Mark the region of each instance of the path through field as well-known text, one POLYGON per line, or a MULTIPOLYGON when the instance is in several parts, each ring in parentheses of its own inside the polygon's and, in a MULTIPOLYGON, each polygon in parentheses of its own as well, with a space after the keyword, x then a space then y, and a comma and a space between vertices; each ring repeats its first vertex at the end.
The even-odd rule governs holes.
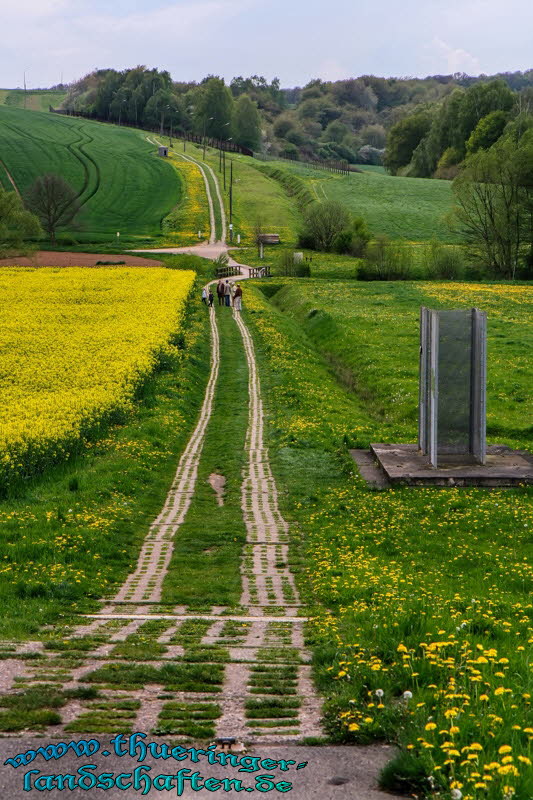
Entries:
MULTIPOLYGON (((248 372, 248 416, 241 493, 241 508, 247 535, 241 558, 242 595, 235 609, 216 604, 201 611, 162 602, 162 591, 175 544, 197 490, 199 465, 206 442, 220 433, 210 425, 225 342, 220 337, 217 316, 230 310, 210 308, 211 367, 203 403, 196 426, 182 455, 163 509, 148 531, 135 568, 112 598, 102 601, 102 608, 63 638, 63 650, 49 650, 39 641, 18 645, 13 657, 1 662, 0 692, 12 692, 47 682, 65 690, 81 690, 60 711, 62 723, 46 728, 44 739, 138 731, 146 732, 149 739, 169 733, 175 742, 228 736, 252 748, 284 745, 273 758, 313 759, 322 765, 312 782, 294 775, 295 797, 309 797, 370 800, 388 797, 375 788, 375 775, 390 756, 389 748, 371 747, 362 755, 346 758, 346 748, 324 748, 297 754, 307 737, 322 737, 321 702, 311 682, 310 654, 304 644, 305 613, 289 563, 290 530, 278 506, 278 491, 265 444, 263 399, 252 337, 241 314, 233 312, 233 320, 242 341, 248 372), (98 687, 100 697, 82 699, 86 687, 98 687), (28 651, 41 654, 39 659, 24 659, 28 651), (131 658, 136 646, 143 652, 131 658)), ((17 739, 18 747, 25 750, 30 742, 17 739)), ((148 796, 171 796, 156 791, 148 796)), ((224 235, 217 248, 225 248, 224 235)))

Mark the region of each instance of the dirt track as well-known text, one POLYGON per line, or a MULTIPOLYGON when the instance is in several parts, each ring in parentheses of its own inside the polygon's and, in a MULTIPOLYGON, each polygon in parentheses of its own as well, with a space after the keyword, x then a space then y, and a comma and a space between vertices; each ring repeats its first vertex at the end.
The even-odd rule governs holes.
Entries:
POLYGON ((95 267, 97 261, 116 262, 125 262, 125 266, 138 266, 149 267, 162 265, 161 261, 124 254, 80 253, 72 252, 38 251, 28 257, 14 257, 0 260, 0 266, 27 266, 34 267, 57 266, 63 267, 78 266, 95 267))

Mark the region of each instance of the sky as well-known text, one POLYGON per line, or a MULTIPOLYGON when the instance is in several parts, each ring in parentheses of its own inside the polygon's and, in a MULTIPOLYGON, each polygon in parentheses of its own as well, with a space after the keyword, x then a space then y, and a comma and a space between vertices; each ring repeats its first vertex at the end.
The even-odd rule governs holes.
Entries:
POLYGON ((264 75, 269 81, 278 76, 283 87, 302 86, 312 79, 334 80, 366 74, 403 77, 464 72, 475 75, 533 68, 531 33, 533 26, 533 4, 528 0, 349 0, 16 0, 0 0, 0 88, 22 87, 25 71, 28 88, 46 87, 63 81, 71 82, 98 67, 122 69, 140 64, 169 70, 174 80, 200 80, 208 74, 220 75, 228 81, 234 76, 264 75))

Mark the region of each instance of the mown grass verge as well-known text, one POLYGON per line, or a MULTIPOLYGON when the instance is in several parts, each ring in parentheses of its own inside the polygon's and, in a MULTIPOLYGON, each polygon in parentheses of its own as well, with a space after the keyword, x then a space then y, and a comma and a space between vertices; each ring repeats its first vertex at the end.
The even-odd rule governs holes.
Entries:
MULTIPOLYGON (((387 789, 450 799, 460 793, 471 800, 529 799, 533 794, 530 747, 532 738, 530 664, 533 629, 531 621, 531 528, 533 520, 530 490, 395 489, 376 494, 358 477, 345 445, 383 438, 384 422, 371 408, 385 407, 390 384, 385 378, 367 397, 341 383, 298 323, 271 306, 263 295, 248 288, 246 318, 254 334, 267 412, 267 432, 273 466, 280 488, 284 513, 291 519, 294 536, 303 539, 307 568, 299 579, 302 595, 314 609, 309 637, 314 646, 314 676, 325 697, 325 723, 331 739, 338 742, 392 741, 400 746, 400 757, 382 776, 387 789)), ((377 324, 372 334, 379 344, 373 358, 385 357, 390 345, 390 327, 377 324)), ((389 286, 385 304, 393 307, 396 287, 389 286)), ((400 430, 404 424, 400 412, 392 421, 400 430)), ((496 291, 494 301, 503 313, 505 305, 496 291)), ((493 365, 503 380, 505 362, 493 365)), ((510 337, 508 326, 501 330, 503 337, 510 337)))

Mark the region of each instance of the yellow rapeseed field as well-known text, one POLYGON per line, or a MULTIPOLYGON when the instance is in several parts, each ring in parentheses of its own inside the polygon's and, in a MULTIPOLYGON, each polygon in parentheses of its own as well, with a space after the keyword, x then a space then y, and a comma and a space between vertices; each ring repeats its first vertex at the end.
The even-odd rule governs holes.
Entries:
POLYGON ((195 276, 194 272, 147 268, 63 268, 29 269, 19 268, 0 268, 0 295, 2 310, 0 321, 0 486, 6 486, 16 478, 40 470, 70 454, 88 436, 104 423, 131 410, 135 390, 152 371, 161 356, 171 347, 169 340, 182 324, 186 299, 191 290, 195 276))
POLYGON ((198 242, 198 231, 202 232, 204 238, 209 238, 210 229, 208 204, 204 181, 199 168, 196 164, 186 161, 171 153, 169 157, 180 176, 182 181, 183 195, 181 202, 163 221, 163 228, 166 240, 169 244, 182 246, 198 242))

